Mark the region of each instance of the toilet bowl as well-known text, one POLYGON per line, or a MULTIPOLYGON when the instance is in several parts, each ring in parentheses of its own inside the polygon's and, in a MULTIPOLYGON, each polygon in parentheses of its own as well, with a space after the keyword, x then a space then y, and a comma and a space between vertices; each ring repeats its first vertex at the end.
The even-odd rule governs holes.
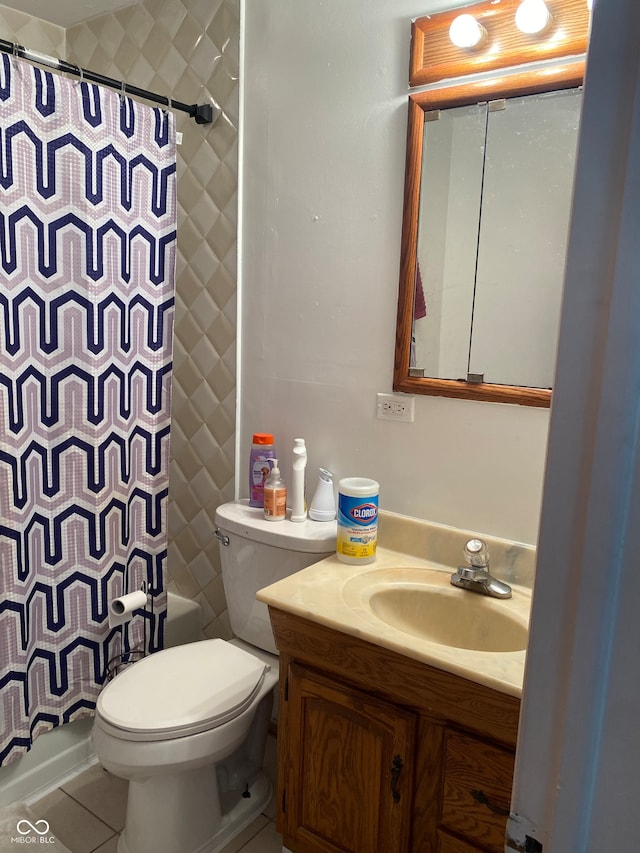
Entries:
POLYGON ((107 684, 98 698, 92 736, 95 751, 103 768, 130 782, 125 827, 118 841, 117 853, 217 853, 264 809, 272 796, 272 786, 261 766, 272 713, 275 687, 278 681, 278 659, 266 607, 255 600, 255 591, 334 552, 336 522, 270 523, 245 501, 222 505, 216 513, 221 550, 223 581, 235 640, 205 640, 160 651, 129 666, 107 684))
POLYGON ((233 823, 245 825, 266 806, 271 794, 270 783, 260 770, 260 763, 240 750, 257 715, 265 734, 268 727, 274 686, 277 682, 277 658, 275 667, 229 641, 206 640, 153 654, 125 670, 104 689, 98 699, 93 734, 94 747, 104 768, 129 782, 126 827, 118 842, 118 853, 175 853, 179 851, 212 851, 226 843, 227 832, 233 823), (240 808, 223 817, 220 802, 220 777, 225 784, 235 772, 240 808), (233 756, 228 768, 223 762, 233 756))

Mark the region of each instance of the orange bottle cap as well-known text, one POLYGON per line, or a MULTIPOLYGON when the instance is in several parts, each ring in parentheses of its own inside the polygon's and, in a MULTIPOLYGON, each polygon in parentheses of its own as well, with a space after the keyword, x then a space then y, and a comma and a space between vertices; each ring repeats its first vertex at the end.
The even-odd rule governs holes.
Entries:
POLYGON ((263 445, 270 445, 274 443, 274 438, 272 434, 260 433, 253 433, 253 443, 263 445))

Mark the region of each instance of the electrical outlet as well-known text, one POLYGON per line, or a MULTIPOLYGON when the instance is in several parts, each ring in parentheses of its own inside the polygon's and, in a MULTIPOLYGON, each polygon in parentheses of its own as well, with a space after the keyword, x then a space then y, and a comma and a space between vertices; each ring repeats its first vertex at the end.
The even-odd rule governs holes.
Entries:
POLYGON ((377 418, 397 421, 414 422, 414 396, 410 395, 400 394, 378 393, 377 397, 376 414, 377 418))

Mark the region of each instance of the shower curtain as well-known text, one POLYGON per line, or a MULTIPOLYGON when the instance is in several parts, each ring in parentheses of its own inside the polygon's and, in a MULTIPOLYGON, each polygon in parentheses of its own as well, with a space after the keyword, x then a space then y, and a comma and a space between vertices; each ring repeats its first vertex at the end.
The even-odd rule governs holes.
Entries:
POLYGON ((167 508, 176 221, 174 116, 97 86, 51 73, 4 54, 0 63, 0 763, 7 763, 28 750, 37 734, 92 712, 110 660, 131 649, 160 649, 166 605, 164 581, 167 547, 167 508), (147 582, 154 606, 138 611, 125 627, 108 628, 108 604, 114 597, 140 589, 147 582))

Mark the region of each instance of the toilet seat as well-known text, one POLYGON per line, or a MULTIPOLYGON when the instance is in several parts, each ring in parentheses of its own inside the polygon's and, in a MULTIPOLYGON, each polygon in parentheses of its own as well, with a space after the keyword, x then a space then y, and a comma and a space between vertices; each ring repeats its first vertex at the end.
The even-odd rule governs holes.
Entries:
POLYGON ((215 728, 235 718, 251 705, 260 689, 269 666, 253 655, 221 639, 197 642, 157 652, 127 668, 105 687, 98 697, 96 712, 107 725, 117 731, 117 736, 125 740, 164 740, 182 737, 215 728))

